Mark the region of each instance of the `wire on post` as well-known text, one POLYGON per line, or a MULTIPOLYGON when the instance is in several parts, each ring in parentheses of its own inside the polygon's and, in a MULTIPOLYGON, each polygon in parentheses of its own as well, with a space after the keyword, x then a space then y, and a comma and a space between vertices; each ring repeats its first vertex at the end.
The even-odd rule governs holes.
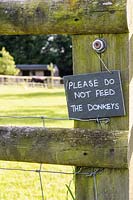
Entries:
POLYGON ((45 127, 45 116, 41 116, 40 118, 42 119, 43 127, 45 127))
POLYGON ((94 191, 94 199, 97 200, 98 200, 98 194, 97 185, 96 178, 97 174, 101 173, 104 169, 102 168, 100 169, 98 169, 92 172, 88 172, 88 175, 85 176, 93 177, 94 191))
POLYGON ((109 73, 113 73, 114 72, 110 71, 100 56, 96 53, 96 54, 100 61, 103 65, 104 67, 109 73))
MULTIPOLYGON (((42 200, 44 200, 44 194, 43 189, 42 178, 41 174, 42 170, 41 171, 42 167, 42 163, 40 163, 40 168, 36 170, 32 170, 33 172, 37 172, 39 175, 40 184, 42 197, 42 200)), ((28 171, 28 170, 27 169, 27 171, 28 171)), ((30 171, 31 171, 31 170, 30 169, 30 171)))
POLYGON ((95 53, 100 61, 104 67, 109 73, 113 73, 113 72, 109 70, 109 69, 104 62, 100 56, 102 52, 103 53, 106 49, 107 47, 108 46, 104 44, 102 49, 101 43, 106 41, 103 39, 96 39, 91 45, 91 42, 89 42, 90 47, 93 48, 94 51, 92 52, 96 52, 95 53), (101 47, 101 52, 100 50, 101 47), (97 46, 94 46, 95 45, 97 46))

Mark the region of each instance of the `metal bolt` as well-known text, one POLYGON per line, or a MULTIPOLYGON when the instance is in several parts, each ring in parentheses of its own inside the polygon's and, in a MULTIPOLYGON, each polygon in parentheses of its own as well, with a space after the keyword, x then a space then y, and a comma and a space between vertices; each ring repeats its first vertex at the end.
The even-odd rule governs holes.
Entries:
POLYGON ((92 44, 92 48, 98 53, 102 53, 106 50, 107 46, 106 41, 104 39, 98 38, 100 39, 96 39, 92 44))

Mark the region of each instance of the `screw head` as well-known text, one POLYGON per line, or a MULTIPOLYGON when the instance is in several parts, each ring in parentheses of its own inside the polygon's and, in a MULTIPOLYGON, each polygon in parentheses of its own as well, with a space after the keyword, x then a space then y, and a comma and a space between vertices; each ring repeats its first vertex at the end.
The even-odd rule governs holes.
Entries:
POLYGON ((96 39, 92 44, 92 48, 98 53, 103 53, 106 49, 107 45, 105 40, 100 38, 98 39, 96 39))

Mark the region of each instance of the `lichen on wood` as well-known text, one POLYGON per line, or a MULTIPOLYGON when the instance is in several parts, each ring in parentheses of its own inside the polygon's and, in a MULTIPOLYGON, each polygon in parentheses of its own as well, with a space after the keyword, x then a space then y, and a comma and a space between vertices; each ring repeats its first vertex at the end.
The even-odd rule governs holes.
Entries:
POLYGON ((126 0, 119 0, 113 1, 115 0, 105 1, 93 0, 88 1, 84 0, 75 0, 71 1, 67 0, 63 1, 59 0, 38 0, 34 1, 24 0, 14 1, 16 0, 0 0, 0 17, 1 25, 0 34, 55 34, 64 34, 62 33, 69 34, 79 34, 102 33, 117 33, 128 32, 126 9, 126 0))
POLYGON ((101 130, 77 129, 57 128, 50 128, 28 127, 0 127, 0 160, 19 161, 33 162, 55 164, 64 164, 66 165, 98 167, 127 168, 127 132, 120 132, 114 131, 110 132, 101 130))

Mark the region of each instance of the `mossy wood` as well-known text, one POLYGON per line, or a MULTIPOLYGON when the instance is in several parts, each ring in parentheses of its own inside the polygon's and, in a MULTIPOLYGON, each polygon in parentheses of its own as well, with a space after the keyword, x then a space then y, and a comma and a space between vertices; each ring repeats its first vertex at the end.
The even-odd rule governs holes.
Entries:
MULTIPOLYGON (((77 74, 91 73, 106 70, 102 62, 98 57, 96 53, 92 48, 92 43, 95 39, 100 38, 104 38, 107 43, 107 49, 101 56, 102 59, 106 66, 110 70, 121 70, 122 86, 124 96, 126 111, 126 116, 122 117, 111 117, 109 123, 104 123, 99 124, 93 121, 89 122, 75 121, 75 128, 88 128, 92 130, 99 128, 101 128, 101 131, 105 130, 109 131, 118 130, 118 132, 125 130, 128 136, 129 131, 129 74, 132 78, 131 68, 132 65, 131 60, 132 44, 132 39, 131 34, 126 33, 124 34, 104 34, 82 35, 77 35, 73 36, 73 53, 74 73, 77 74)), ((102 175, 96 175, 97 179, 98 197, 99 200, 115 200, 117 199, 126 200, 133 199, 128 195, 133 196, 131 186, 132 188, 132 179, 131 170, 124 169, 112 170, 106 168, 102 175), (129 180, 129 172, 130 174, 130 183, 129 180)), ((76 182, 75 180, 76 188, 76 200, 90 200, 88 199, 94 200, 93 182, 93 178, 89 178, 83 177, 76 175, 76 182)), ((129 163, 133 153, 131 146, 133 139, 132 135, 129 139, 130 148, 128 152, 129 158, 129 163)), ((88 168, 83 168, 81 172, 89 171, 92 169, 88 168)), ((130 121, 132 121, 131 116, 130 121)), ((123 155, 123 152, 120 153, 123 155)), ((111 157, 108 158, 111 159, 111 157)))
MULTIPOLYGON (((96 175, 96 184, 98 200, 129 200, 129 178, 129 173, 128 169, 106 169, 96 175)), ((77 196, 76 200, 94 200, 96 199, 94 193, 95 195, 94 188, 94 178, 92 177, 77 175, 76 179, 76 183, 79 183, 81 187, 77 187, 77 184, 76 185, 76 192, 77 196), (84 185, 89 186, 84 188, 84 193, 83 190, 83 186, 86 186, 84 185)), ((97 170, 97 168, 83 168, 81 172, 92 172, 97 170)))
POLYGON ((126 158, 128 141, 126 132, 120 132, 114 131, 110 132, 98 130, 93 131, 86 129, 69 129, 49 128, 19 127, 0 127, 0 160, 20 161, 44 163, 55 164, 59 164, 80 166, 101 167, 127 168, 127 156, 126 158))
MULTIPOLYGON (((101 124, 103 125, 105 129, 112 130, 128 130, 129 126, 129 114, 128 116, 129 110, 129 66, 128 68, 129 62, 129 54, 128 56, 129 48, 128 42, 129 40, 129 35, 127 34, 99 34, 95 35, 77 35, 73 36, 73 53, 74 73, 76 74, 80 74, 91 73, 95 72, 106 71, 105 67, 101 61, 98 57, 96 52, 92 49, 92 44, 94 40, 101 37, 105 39, 107 43, 107 49, 102 55, 101 53, 101 57, 103 61, 109 70, 120 70, 121 74, 122 83, 122 87, 124 95, 125 104, 126 110, 126 115, 121 117, 112 117, 110 118, 110 122, 107 124, 101 124)), ((75 127, 94 128, 94 129, 98 127, 95 121, 89 122, 84 122, 76 121, 75 123, 75 127)))
POLYGON ((127 17, 127 8, 128 3, 130 7, 130 0, 111 0, 109 1, 105 0, 101 1, 97 0, 63 0, 65 1, 57 0, 11 0, 0 0, 0 19, 1 23, 0 34, 60 34, 74 34, 107 33, 123 33, 128 32, 128 26, 130 26, 130 22, 127 17))

